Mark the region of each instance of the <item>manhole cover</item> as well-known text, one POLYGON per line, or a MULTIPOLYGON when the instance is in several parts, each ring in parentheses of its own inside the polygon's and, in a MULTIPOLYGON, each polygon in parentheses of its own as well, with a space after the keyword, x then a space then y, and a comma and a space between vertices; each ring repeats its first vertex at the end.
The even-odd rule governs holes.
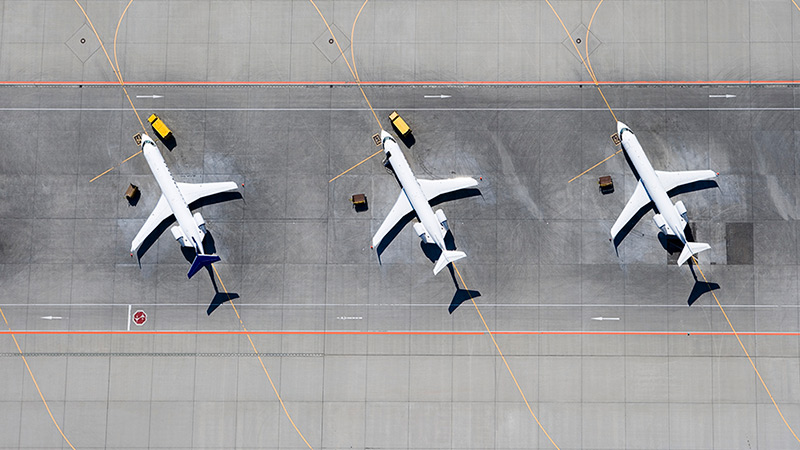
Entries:
POLYGON ((90 28, 84 23, 65 43, 75 55, 80 60, 85 63, 100 47, 100 45, 90 28))
MULTIPOLYGON (((583 24, 581 24, 571 32, 572 41, 568 36, 562 43, 573 56, 580 61, 582 56, 585 60, 586 54, 586 37, 587 27, 583 24), (576 45, 580 53, 580 58, 575 50, 576 45)), ((602 44, 593 33, 589 32, 588 46, 589 54, 590 55, 602 44)))
POLYGON ((335 24, 331 24, 331 31, 333 31, 336 41, 332 38, 330 33, 326 28, 323 32, 314 42, 315 47, 320 50, 327 59, 332 63, 341 56, 339 48, 340 46, 342 52, 348 52, 350 45, 349 39, 335 24), (339 47, 335 44, 338 40, 339 47))

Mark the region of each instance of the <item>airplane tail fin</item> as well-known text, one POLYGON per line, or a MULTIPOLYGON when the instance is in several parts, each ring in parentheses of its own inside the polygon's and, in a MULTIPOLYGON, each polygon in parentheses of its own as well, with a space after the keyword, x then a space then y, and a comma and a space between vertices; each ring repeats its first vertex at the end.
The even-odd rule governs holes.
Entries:
POLYGON ((441 255, 437 261, 433 270, 434 274, 437 274, 450 263, 461 259, 467 256, 464 252, 456 251, 452 251, 444 250, 441 255))
POLYGON ((200 270, 204 267, 209 265, 215 262, 220 261, 220 257, 216 255, 210 255, 202 254, 198 253, 193 261, 191 266, 187 275, 189 279, 200 270))
POLYGON ((685 262, 692 256, 706 250, 710 249, 711 247, 708 243, 687 242, 684 247, 678 259, 678 265, 680 266, 685 262))

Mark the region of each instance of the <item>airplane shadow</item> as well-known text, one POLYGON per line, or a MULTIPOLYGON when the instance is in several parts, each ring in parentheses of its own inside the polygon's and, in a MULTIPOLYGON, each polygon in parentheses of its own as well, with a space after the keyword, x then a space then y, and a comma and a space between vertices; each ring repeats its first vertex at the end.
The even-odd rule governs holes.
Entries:
POLYGON ((416 142, 416 140, 413 134, 408 134, 404 137, 397 133, 397 135, 402 142, 407 148, 411 149, 411 148, 416 142))
MULTIPOLYGON (((380 257, 383 252, 402 230, 417 214, 413 211, 401 219, 386 235, 376 248, 377 257, 380 263, 380 257)), ((431 208, 445 202, 482 195, 479 189, 475 188, 469 188, 441 195, 434 198, 429 201, 431 208)), ((448 236, 453 234, 448 231, 448 236)), ((445 239, 447 244, 447 235, 445 239)), ((434 245, 434 247, 439 248, 434 245)))
POLYGON ((691 292, 687 301, 688 306, 691 306, 705 293, 720 289, 720 285, 717 283, 698 279, 694 269, 694 262, 690 259, 688 262, 690 269, 695 281, 691 292))
MULTIPOLYGON (((176 222, 173 214, 157 226, 145 239, 139 248, 136 253, 138 263, 141 264, 141 259, 146 253, 155 243, 162 234, 176 222)), ((235 199, 242 199, 243 197, 240 192, 227 192, 216 194, 197 200, 189 205, 190 211, 201 207, 229 201, 235 199)), ((213 250, 209 250, 211 254, 216 252, 213 246, 213 237, 211 243, 213 250)), ((194 257, 194 252, 191 248, 192 256, 188 261, 191 263, 194 257)), ((204 248, 206 246, 204 238, 204 248)))
POLYGON ((207 315, 209 316, 221 305, 233 299, 241 298, 238 294, 233 292, 220 292, 217 286, 216 280, 214 276, 213 270, 211 266, 205 266, 208 273, 214 289, 215 294, 207 309, 207 315))
POLYGON ((170 134, 167 138, 163 138, 156 133, 156 135, 161 143, 171 152, 172 151, 176 148, 177 144, 177 142, 174 136, 175 135, 170 134))
POLYGON ((478 290, 469 290, 460 288, 458 284, 452 264, 447 266, 455 286, 456 290, 448 308, 448 312, 451 314, 463 303, 468 300, 472 300, 482 295, 478 290))
POLYGON ((670 197, 686 193, 698 191, 713 188, 720 188, 716 180, 702 180, 698 181, 677 187, 667 192, 670 197))

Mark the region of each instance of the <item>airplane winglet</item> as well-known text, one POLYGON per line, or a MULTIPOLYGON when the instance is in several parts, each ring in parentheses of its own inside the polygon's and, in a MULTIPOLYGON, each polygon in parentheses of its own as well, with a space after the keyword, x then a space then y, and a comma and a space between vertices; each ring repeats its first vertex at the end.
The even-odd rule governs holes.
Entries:
POLYGON ((197 254, 191 266, 187 275, 189 279, 200 270, 204 267, 221 260, 220 256, 214 255, 197 254))

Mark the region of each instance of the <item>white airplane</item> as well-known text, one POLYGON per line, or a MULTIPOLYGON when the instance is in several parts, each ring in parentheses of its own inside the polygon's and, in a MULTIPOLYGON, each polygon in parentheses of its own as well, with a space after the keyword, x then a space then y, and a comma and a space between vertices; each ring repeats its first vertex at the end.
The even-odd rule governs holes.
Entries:
POLYGON ((699 181, 715 179, 719 174, 711 170, 706 170, 667 172, 654 170, 633 132, 624 123, 617 121, 618 135, 622 143, 622 147, 634 167, 639 179, 633 194, 620 215, 612 227, 610 233, 613 240, 621 229, 643 208, 653 202, 657 211, 653 219, 658 228, 666 235, 676 236, 685 245, 678 259, 679 266, 695 254, 711 248, 707 243, 688 242, 685 235, 684 231, 688 221, 686 208, 682 201, 673 204, 668 195, 669 191, 679 186, 699 181))
POLYGON ((464 177, 441 180, 431 180, 417 179, 411 170, 399 146, 391 135, 382 129, 381 136, 383 147, 386 157, 386 164, 391 166, 402 189, 398 199, 386 218, 372 239, 372 248, 378 246, 390 230, 409 213, 415 212, 419 220, 414 226, 415 231, 424 243, 437 245, 442 252, 432 271, 437 274, 450 263, 466 257, 465 252, 447 250, 445 244, 445 235, 449 229, 446 216, 440 208, 434 213, 429 201, 443 194, 477 186, 477 181, 468 177, 464 177))
POLYGON ((238 190, 235 182, 226 182, 195 184, 175 182, 159 150, 153 140, 146 134, 141 134, 141 149, 162 192, 160 199, 149 217, 132 242, 131 254, 137 251, 147 237, 165 220, 174 215, 178 225, 171 227, 171 232, 181 245, 185 247, 193 247, 197 253, 187 275, 190 278, 203 267, 220 260, 219 256, 205 253, 202 242, 206 232, 204 219, 198 211, 193 216, 189 209, 188 205, 199 199, 219 193, 238 190))

